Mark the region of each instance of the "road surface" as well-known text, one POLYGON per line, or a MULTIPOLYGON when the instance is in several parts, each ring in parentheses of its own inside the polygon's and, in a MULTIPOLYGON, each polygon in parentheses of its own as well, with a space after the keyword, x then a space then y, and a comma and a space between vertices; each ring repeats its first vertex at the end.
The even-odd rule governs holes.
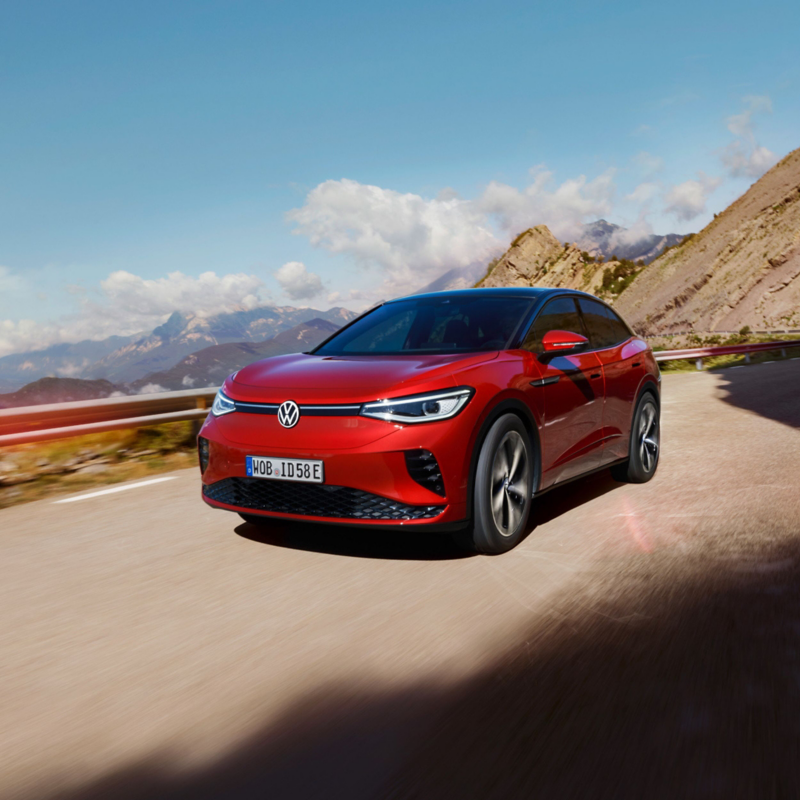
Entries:
POLYGON ((498 557, 466 557, 442 537, 280 525, 269 535, 201 503, 196 472, 181 471, 148 486, 61 502, 44 501, 0 511, 0 798, 298 797, 766 798, 800 796, 800 360, 706 373, 668 375, 664 378, 662 459, 657 477, 645 486, 619 485, 604 473, 552 493, 538 504, 532 532, 514 552, 498 557))

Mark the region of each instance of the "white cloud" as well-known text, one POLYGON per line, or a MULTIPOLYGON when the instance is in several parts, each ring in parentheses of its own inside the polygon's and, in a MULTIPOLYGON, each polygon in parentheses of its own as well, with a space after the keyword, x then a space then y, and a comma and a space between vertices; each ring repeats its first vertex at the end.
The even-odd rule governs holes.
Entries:
POLYGON ((729 176, 734 178, 745 177, 756 180, 778 162, 778 156, 767 148, 758 144, 754 144, 749 147, 741 141, 731 142, 722 152, 721 160, 729 176))
POLYGON ((741 114, 729 116, 726 121, 729 131, 737 137, 746 138, 751 138, 754 134, 754 129, 753 116, 757 113, 772 113, 772 104, 771 99, 767 96, 757 96, 751 95, 742 98, 742 102, 748 107, 741 114))
POLYGON ((705 212, 707 198, 720 184, 721 180, 699 172, 697 180, 688 180, 671 188, 666 194, 666 212, 674 214, 679 219, 683 221, 689 221, 705 212))
POLYGON ((476 199, 464 199, 451 189, 444 189, 433 199, 345 179, 325 181, 310 191, 303 206, 286 215, 296 226, 293 233, 306 236, 313 246, 352 258, 361 268, 374 271, 379 281, 350 292, 350 299, 367 302, 407 293, 433 281, 450 269, 481 265, 504 250, 511 238, 535 224, 547 224, 556 236, 564 240, 573 240, 578 237, 582 222, 611 214, 615 189, 614 170, 608 170, 592 180, 583 175, 556 185, 551 174, 540 166, 531 170, 532 182, 522 189, 493 180, 476 199))
POLYGON ((601 217, 609 216, 612 210, 615 190, 614 169, 610 169, 590 181, 583 175, 570 179, 551 189, 552 173, 544 170, 535 173, 533 182, 523 190, 497 182, 490 183, 476 203, 477 207, 496 218, 501 227, 509 234, 514 235, 536 224, 546 224, 557 237, 563 240, 573 240, 579 237, 582 223, 601 217))
POLYGON ((634 245, 645 239, 653 234, 653 228, 643 216, 629 227, 615 231, 611 236, 609 240, 609 244, 612 250, 617 247, 625 247, 634 245))
POLYGON ((626 200, 640 205, 644 205, 654 198, 660 190, 660 184, 655 182, 643 182, 636 186, 633 192, 625 196, 626 200))
POLYGON ((323 291, 323 283, 317 274, 307 271, 306 266, 301 262, 287 262, 275 272, 276 279, 287 296, 293 300, 307 299, 319 294, 323 291))
POLYGON ((137 394, 142 395, 160 393, 168 391, 167 389, 160 385, 155 383, 148 383, 139 390, 137 394))
POLYGON ((255 276, 241 273, 218 276, 213 272, 206 272, 195 278, 179 272, 169 273, 166 277, 155 279, 145 279, 125 271, 116 271, 101 283, 101 289, 108 307, 112 309, 127 309, 129 315, 148 319, 159 318, 175 311, 207 316, 238 308, 254 308, 262 303, 261 294, 263 282, 255 276))
POLYGON ((743 177, 755 180, 760 177, 778 161, 777 155, 757 142, 754 116, 758 113, 772 113, 772 105, 770 97, 749 95, 741 99, 746 106, 742 113, 730 116, 726 121, 728 129, 737 139, 726 146, 720 156, 722 163, 730 177, 739 178, 743 177))
POLYGON ((308 237, 312 245, 336 254, 347 254, 365 269, 378 268, 384 280, 382 293, 390 295, 411 290, 453 267, 487 260, 502 247, 489 227, 485 214, 472 203, 449 193, 433 199, 344 179, 325 181, 310 191, 303 206, 290 212, 287 217, 297 225, 293 233, 308 237))

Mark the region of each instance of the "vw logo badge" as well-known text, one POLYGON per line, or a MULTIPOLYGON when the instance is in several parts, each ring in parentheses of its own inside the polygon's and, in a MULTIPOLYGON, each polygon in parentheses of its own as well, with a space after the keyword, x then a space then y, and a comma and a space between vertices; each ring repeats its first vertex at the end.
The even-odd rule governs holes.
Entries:
POLYGON ((286 428, 292 428, 298 423, 300 415, 300 410, 298 405, 293 401, 289 400, 284 402, 279 406, 278 413, 278 419, 281 425, 286 428))

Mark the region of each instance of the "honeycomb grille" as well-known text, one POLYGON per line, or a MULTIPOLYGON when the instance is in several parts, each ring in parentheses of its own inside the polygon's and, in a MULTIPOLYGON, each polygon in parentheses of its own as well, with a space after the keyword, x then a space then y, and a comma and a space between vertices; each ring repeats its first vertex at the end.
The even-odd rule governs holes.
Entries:
POLYGON ((419 506, 403 504, 387 498, 352 488, 327 485, 301 484, 290 482, 237 477, 225 479, 203 487, 203 494, 210 499, 229 505, 254 510, 317 517, 368 520, 412 520, 433 518, 445 510, 445 505, 419 506))

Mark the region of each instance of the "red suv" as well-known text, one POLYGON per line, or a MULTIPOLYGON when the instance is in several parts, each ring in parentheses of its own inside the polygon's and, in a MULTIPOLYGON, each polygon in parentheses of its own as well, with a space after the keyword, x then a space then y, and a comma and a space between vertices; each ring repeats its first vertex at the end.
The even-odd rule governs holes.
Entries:
POLYGON ((473 548, 486 554, 507 551, 523 538, 532 503, 550 488, 608 466, 619 479, 643 483, 654 475, 659 459, 660 372, 650 349, 609 306, 588 294, 559 289, 479 289, 414 296, 387 302, 357 318, 309 353, 274 357, 252 364, 227 378, 198 437, 204 499, 209 505, 237 512, 249 522, 264 524, 275 518, 379 527, 401 525, 440 531, 467 531, 473 548))

